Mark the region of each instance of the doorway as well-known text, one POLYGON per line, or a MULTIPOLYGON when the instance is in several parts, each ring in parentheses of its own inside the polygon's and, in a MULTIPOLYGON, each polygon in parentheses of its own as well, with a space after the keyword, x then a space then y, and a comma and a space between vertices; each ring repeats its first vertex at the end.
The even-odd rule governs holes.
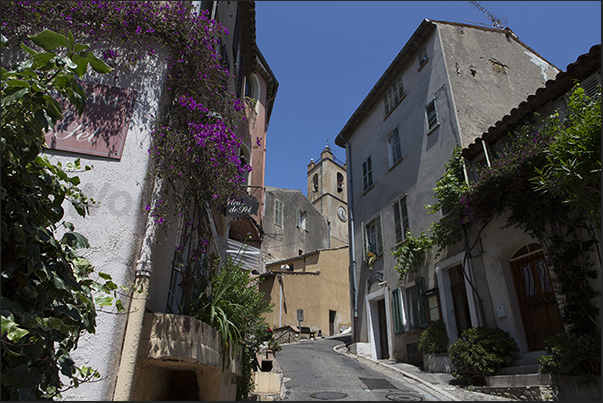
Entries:
POLYGON ((389 358, 388 343, 387 325, 385 303, 385 299, 382 299, 377 302, 378 318, 380 347, 379 358, 389 358))
POLYGON ((330 310, 329 311, 329 336, 333 336, 335 333, 335 325, 336 311, 330 310))
POLYGON ((461 264, 450 269, 450 276, 451 292, 453 303, 457 332, 457 337, 460 338, 463 332, 471 327, 471 323, 469 307, 462 266, 461 264))
POLYGON ((512 258, 510 263, 522 321, 529 351, 545 350, 545 339, 552 335, 565 332, 550 275, 543 251, 540 245, 535 242, 519 249, 512 258))

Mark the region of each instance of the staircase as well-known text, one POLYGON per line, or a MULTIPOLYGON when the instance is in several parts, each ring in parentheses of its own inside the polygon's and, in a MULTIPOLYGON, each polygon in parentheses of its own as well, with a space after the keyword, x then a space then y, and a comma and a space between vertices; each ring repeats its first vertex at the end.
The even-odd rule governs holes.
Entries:
POLYGON ((553 400, 554 394, 551 385, 551 379, 550 374, 545 374, 539 373, 539 365, 538 358, 544 354, 544 350, 526 353, 520 353, 516 358, 513 366, 501 368, 496 375, 486 377, 486 382, 487 386, 478 388, 480 392, 485 393, 522 400, 536 401, 553 400))
POLYGON ((476 391, 518 400, 537 401, 554 400, 563 401, 567 400, 576 401, 601 401, 601 380, 599 376, 596 382, 586 384, 582 383, 578 377, 540 373, 538 358, 543 355, 546 351, 536 351, 517 355, 513 366, 501 368, 495 376, 486 377, 486 387, 475 387, 476 391))

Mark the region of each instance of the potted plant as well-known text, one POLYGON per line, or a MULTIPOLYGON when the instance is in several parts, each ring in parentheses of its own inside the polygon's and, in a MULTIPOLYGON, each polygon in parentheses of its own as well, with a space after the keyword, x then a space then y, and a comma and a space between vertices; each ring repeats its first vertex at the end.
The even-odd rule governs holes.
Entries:
POLYGON ((417 346, 419 350, 423 353, 423 366, 425 371, 432 372, 439 372, 452 373, 453 369, 452 363, 448 355, 448 347, 449 341, 445 325, 442 319, 440 319, 431 323, 419 336, 417 346))

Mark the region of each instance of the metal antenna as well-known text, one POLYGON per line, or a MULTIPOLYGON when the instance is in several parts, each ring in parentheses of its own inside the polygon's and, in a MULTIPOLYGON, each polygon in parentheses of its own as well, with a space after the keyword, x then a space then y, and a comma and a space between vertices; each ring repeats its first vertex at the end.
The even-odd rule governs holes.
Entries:
POLYGON ((468 1, 485 14, 492 22, 492 26, 495 28, 504 28, 505 22, 499 18, 498 18, 491 13, 482 6, 476 1, 468 1))

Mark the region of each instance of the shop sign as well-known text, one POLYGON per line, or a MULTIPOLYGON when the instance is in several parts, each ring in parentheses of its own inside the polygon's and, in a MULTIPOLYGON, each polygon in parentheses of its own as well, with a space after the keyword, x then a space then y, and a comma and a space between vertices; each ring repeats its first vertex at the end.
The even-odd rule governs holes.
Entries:
POLYGON ((78 116, 75 107, 66 103, 62 104, 63 108, 67 108, 63 114, 63 119, 57 122, 53 130, 47 132, 45 136, 48 147, 55 150, 60 150, 89 155, 100 156, 116 159, 121 159, 136 97, 136 91, 87 82, 78 82, 87 95, 87 99, 81 116, 78 116))
POLYGON ((249 195, 244 197, 241 199, 230 199, 224 207, 224 215, 227 217, 242 217, 256 214, 259 206, 259 201, 254 196, 249 195))

